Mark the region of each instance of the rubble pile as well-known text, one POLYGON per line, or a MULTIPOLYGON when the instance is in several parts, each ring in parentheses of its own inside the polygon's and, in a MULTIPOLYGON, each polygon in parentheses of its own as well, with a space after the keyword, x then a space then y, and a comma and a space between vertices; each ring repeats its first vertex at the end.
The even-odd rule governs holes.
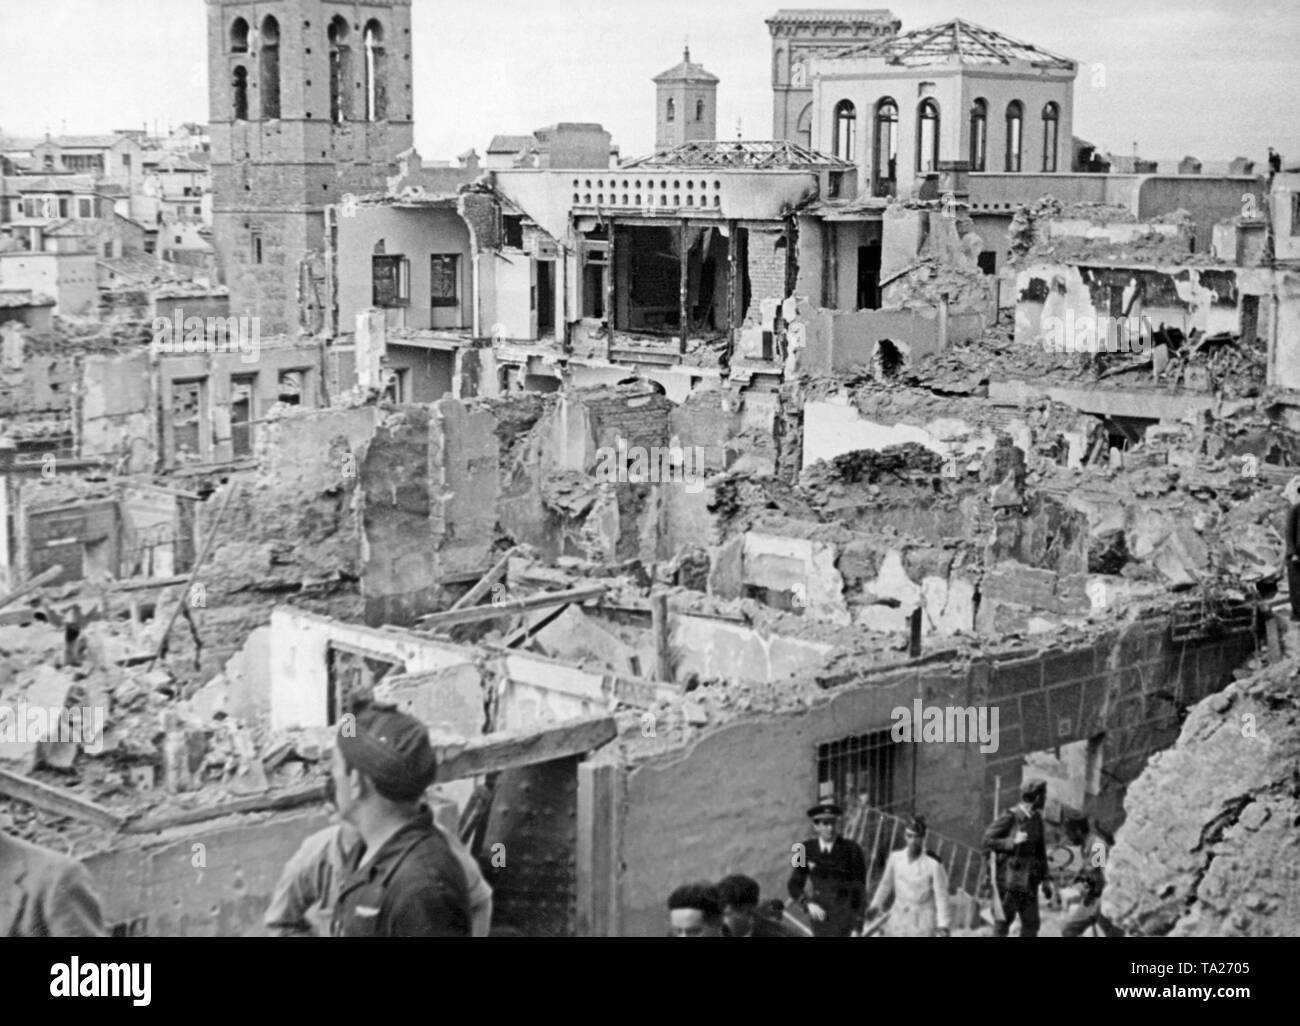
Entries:
POLYGON ((1130 933, 1164 936, 1293 936, 1300 932, 1300 828, 1300 700, 1297 696, 1300 663, 1293 658, 1240 680, 1198 704, 1191 712, 1174 747, 1152 757, 1143 773, 1130 785, 1124 802, 1127 816, 1110 854, 1102 909, 1130 933))

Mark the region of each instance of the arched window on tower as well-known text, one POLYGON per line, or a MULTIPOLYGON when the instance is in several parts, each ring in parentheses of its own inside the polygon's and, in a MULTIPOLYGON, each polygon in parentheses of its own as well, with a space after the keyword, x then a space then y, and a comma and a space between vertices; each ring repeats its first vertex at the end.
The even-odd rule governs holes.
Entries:
POLYGON ((926 173, 937 172, 939 159, 939 133, 940 117, 937 102, 926 98, 918 107, 917 147, 916 156, 916 169, 918 173, 926 173))
POLYGON ((671 97, 667 99, 666 108, 666 120, 669 122, 674 122, 676 115, 676 107, 675 100, 671 97))
POLYGON ((891 98, 881 98, 876 107, 872 170, 873 180, 873 195, 879 197, 894 196, 897 175, 898 123, 898 106, 891 98))
POLYGON ((366 117, 366 121, 382 121, 387 119, 387 88, 386 51, 384 47, 384 29, 378 20, 373 19, 366 23, 364 32, 366 117))
POLYGON ((706 102, 702 98, 697 99, 696 106, 695 120, 698 122, 705 120, 706 102))
POLYGON ((982 99, 976 99, 973 103, 970 115, 970 170, 976 172, 984 172, 986 168, 987 130, 987 102, 982 99))
POLYGON ((249 24, 244 18, 240 17, 235 19, 231 26, 230 35, 230 53, 247 53, 249 48, 249 24))
POLYGON ((1057 172, 1058 135, 1059 123, 1059 107, 1055 102, 1050 102, 1045 105, 1042 114, 1044 140, 1042 170, 1046 172, 1057 172))
POLYGON ((1007 106, 1006 119, 1006 149, 1005 170, 1009 172, 1020 172, 1022 160, 1021 153, 1023 142, 1023 106, 1019 101, 1014 100, 1007 106))
POLYGON ((233 91, 233 115, 235 120, 244 121, 248 120, 249 113, 248 94, 248 70, 243 66, 238 66, 234 68, 232 85, 233 91))
POLYGON ((261 113, 264 119, 278 119, 281 113, 280 58, 280 30, 278 22, 274 17, 268 15, 262 23, 259 58, 260 64, 260 75, 261 113))
POLYGON ((341 124, 348 120, 351 114, 351 73, 350 48, 347 42, 349 35, 349 26, 347 20, 341 16, 336 16, 330 23, 327 31, 329 47, 330 73, 330 117, 333 124, 341 124))
POLYGON ((856 141, 856 108, 852 102, 846 99, 838 102, 834 109, 833 142, 832 152, 835 157, 851 161, 855 159, 856 141))

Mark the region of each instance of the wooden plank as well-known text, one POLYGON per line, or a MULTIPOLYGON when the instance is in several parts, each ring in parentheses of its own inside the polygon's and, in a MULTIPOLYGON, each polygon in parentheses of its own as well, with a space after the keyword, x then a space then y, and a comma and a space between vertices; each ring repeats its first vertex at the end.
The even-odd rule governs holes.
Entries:
POLYGON ((156 578, 119 581, 110 586, 108 590, 114 593, 149 590, 172 587, 186 584, 189 579, 187 575, 164 578, 156 578))
POLYGON ((534 634, 543 629, 565 612, 569 605, 565 604, 549 612, 545 615, 513 632, 504 639, 501 647, 508 648, 515 648, 527 640, 534 634))
POLYGON ((66 816, 115 830, 120 830, 127 819, 106 808, 61 789, 49 786, 22 775, 0 769, 0 793, 56 815, 66 816))
POLYGON ((56 563, 17 589, 0 598, 0 609, 29 594, 55 579, 63 573, 63 567, 56 563))
POLYGON ((198 808, 179 813, 154 817, 128 822, 123 831, 129 834, 158 832, 177 827, 201 823, 231 815, 267 811, 283 810, 326 801, 327 789, 325 783, 318 783, 275 794, 255 796, 198 808))
POLYGON ((600 597, 608 590, 608 585, 599 584, 563 591, 539 594, 494 605, 467 608, 426 615, 419 620, 420 630, 426 631, 510 615, 519 612, 584 601, 600 597))
POLYGON ((606 744, 617 736, 618 730, 614 717, 605 715, 574 720, 539 730, 522 733, 499 732, 461 744, 436 746, 439 763, 437 780, 441 782, 488 774, 587 753, 606 744))
POLYGON ((505 553, 467 593, 451 606, 451 610, 455 610, 477 606, 480 601, 487 595, 493 586, 506 573, 510 558, 518 553, 518 548, 514 547, 505 553))

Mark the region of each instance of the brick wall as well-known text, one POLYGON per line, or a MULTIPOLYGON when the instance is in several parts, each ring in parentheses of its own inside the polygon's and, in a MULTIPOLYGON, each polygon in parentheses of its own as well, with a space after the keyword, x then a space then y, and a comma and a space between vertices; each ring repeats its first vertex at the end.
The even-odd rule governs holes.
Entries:
POLYGON ((761 323, 761 304, 764 299, 773 298, 780 300, 786 298, 787 266, 788 247, 776 247, 777 241, 783 237, 781 233, 750 229, 748 235, 747 258, 751 300, 744 317, 752 326, 761 323))

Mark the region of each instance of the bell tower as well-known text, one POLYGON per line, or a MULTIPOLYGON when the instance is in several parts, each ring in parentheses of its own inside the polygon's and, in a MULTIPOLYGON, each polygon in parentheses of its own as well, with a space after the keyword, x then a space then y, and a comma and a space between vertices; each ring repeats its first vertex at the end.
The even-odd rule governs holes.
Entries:
POLYGON ((382 191, 396 170, 397 156, 413 146, 411 0, 258 0, 208 0, 209 89, 214 199, 214 239, 229 290, 231 315, 259 315, 264 335, 318 331, 326 299, 319 285, 324 246, 325 206, 341 202, 345 195, 382 191))
POLYGON ((654 78, 656 89, 656 150, 667 150, 688 141, 717 139, 717 93, 720 80, 700 65, 692 63, 688 46, 682 62, 654 78))

